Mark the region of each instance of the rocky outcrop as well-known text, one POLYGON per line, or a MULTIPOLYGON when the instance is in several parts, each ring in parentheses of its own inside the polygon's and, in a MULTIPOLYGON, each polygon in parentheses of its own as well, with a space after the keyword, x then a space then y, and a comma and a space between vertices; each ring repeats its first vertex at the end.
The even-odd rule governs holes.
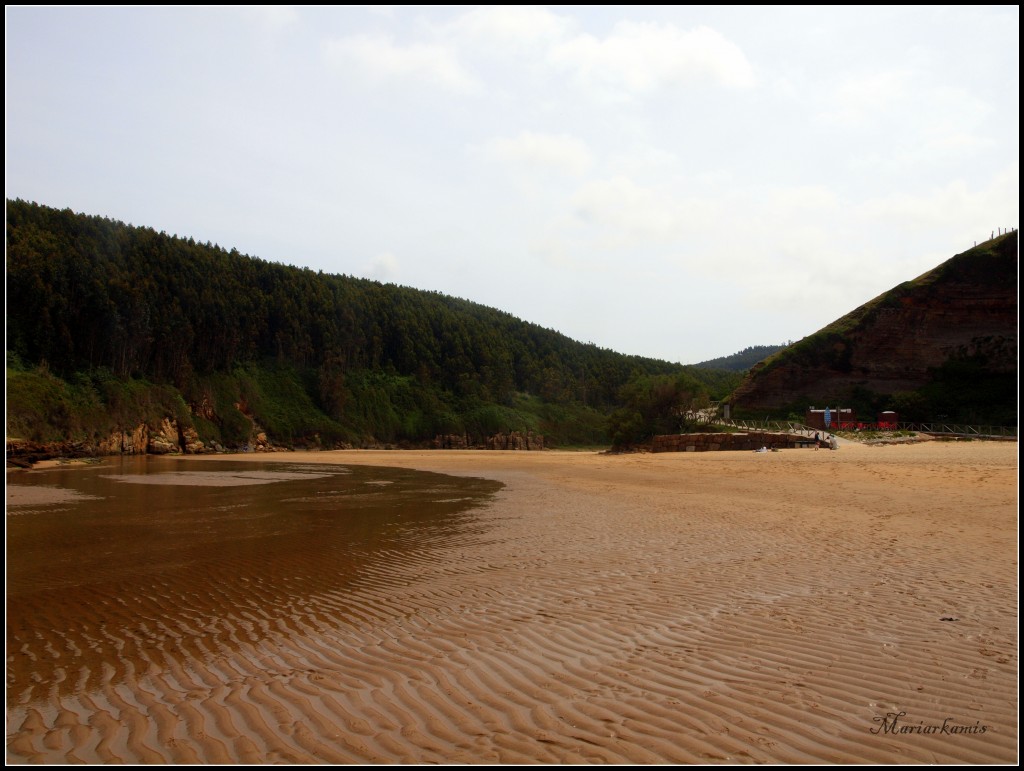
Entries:
POLYGON ((258 423, 253 412, 249 407, 245 401, 234 403, 234 408, 247 418, 251 424, 251 428, 248 442, 241 448, 243 452, 270 452, 277 451, 278 448, 274 446, 266 433, 258 423))
POLYGON ((205 443, 199 439, 197 431, 192 427, 188 427, 181 430, 181 442, 182 450, 187 454, 198 454, 206 452, 205 443))
POLYGON ((484 444, 485 449, 498 450, 520 450, 524 451, 545 449, 543 436, 529 432, 525 433, 517 432, 499 433, 489 437, 484 444))
MULTIPOLYGON (((179 428, 177 421, 166 417, 154 428, 142 422, 133 428, 114 430, 107 436, 91 441, 35 442, 9 439, 5 445, 8 465, 27 466, 39 461, 57 458, 75 458, 119 455, 168 454, 196 454, 210 452, 193 427, 179 428)), ((264 433, 257 436, 257 449, 265 451, 273 448, 264 433)))
POLYGON ((201 417, 210 422, 216 422, 217 418, 216 411, 206 395, 200 401, 189 405, 189 409, 192 414, 201 417))
POLYGON ((883 395, 915 390, 932 383, 936 370, 954 360, 984 361, 985 373, 1016 373, 1017 360, 1018 260, 1018 238, 1015 230, 961 254, 916 279, 903 284, 860 307, 820 331, 778 353, 753 368, 729 401, 735 409, 749 413, 802 405, 838 403, 859 390, 883 395))
POLYGON ((481 442, 474 443, 468 435, 454 434, 436 436, 432 444, 433 449, 475 449, 535 451, 544 449, 544 436, 530 432, 510 432, 508 433, 498 433, 488 437, 481 442))
POLYGON ((268 438, 265 432, 254 429, 254 434, 251 441, 245 449, 246 451, 261 452, 271 452, 277 450, 268 438))
POLYGON ((446 434, 436 436, 432 443, 432 449, 468 449, 472 446, 467 435, 461 434, 446 434))
POLYGON ((31 468, 36 462, 57 458, 74 458, 87 457, 93 454, 87 444, 78 442, 38 442, 16 439, 7 439, 6 444, 6 464, 8 468, 31 468))
POLYGON ((97 441, 95 454, 103 456, 124 454, 129 455, 144 454, 148 451, 149 441, 149 433, 148 428, 143 422, 131 430, 115 430, 108 436, 97 441))
POLYGON ((150 432, 148 447, 148 454, 167 454, 181 451, 181 447, 177 423, 165 417, 156 428, 150 432))

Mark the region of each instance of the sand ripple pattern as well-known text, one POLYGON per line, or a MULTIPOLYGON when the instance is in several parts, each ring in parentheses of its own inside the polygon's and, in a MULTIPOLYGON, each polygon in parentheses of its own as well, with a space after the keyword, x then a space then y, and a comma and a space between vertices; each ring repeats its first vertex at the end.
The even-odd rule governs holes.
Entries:
POLYGON ((1016 555, 1012 456, 972 464, 943 457, 905 469, 887 447, 844 455, 729 459, 729 464, 690 456, 550 460, 544 471, 493 462, 488 474, 507 486, 462 529, 454 528, 423 545, 404 543, 366 563, 351 584, 319 589, 306 578, 330 567, 314 564, 288 589, 288 575, 240 582, 245 565, 227 562, 200 581, 151 582, 74 600, 91 610, 75 614, 54 595, 45 613, 51 624, 9 631, 8 760, 13 762, 278 763, 890 763, 1013 762, 1016 758, 1016 555), (971 498, 969 519, 958 506, 965 479, 979 472, 994 477, 971 498), (21 661, 46 658, 53 673, 45 683, 34 680, 21 661), (901 479, 901 494, 885 495, 884 476, 901 479), (808 496, 809 484, 834 484, 829 496, 808 496))

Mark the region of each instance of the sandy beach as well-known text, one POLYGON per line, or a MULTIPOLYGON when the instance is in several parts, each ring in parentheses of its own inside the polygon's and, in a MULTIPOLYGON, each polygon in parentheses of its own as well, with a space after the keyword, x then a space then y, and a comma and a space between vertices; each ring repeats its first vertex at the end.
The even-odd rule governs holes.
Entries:
MULTIPOLYGON (((57 687, 49 704, 25 704, 8 691, 7 762, 276 763, 1015 763, 1018 756, 1017 443, 937 442, 879 447, 845 444, 840 450, 609 455, 577 452, 353 451, 267 454, 266 462, 386 466, 497 480, 505 485, 478 513, 480 528, 413 558, 398 559, 352 588, 347 597, 316 596, 288 615, 248 613, 231 633, 231 650, 202 643, 202 630, 160 624, 160 597, 151 598, 140 623, 163 652, 112 673, 96 662, 79 687, 57 687)), ((198 470, 211 460, 254 461, 249 455, 189 458, 198 470)), ((69 679, 85 653, 64 648, 69 679)))

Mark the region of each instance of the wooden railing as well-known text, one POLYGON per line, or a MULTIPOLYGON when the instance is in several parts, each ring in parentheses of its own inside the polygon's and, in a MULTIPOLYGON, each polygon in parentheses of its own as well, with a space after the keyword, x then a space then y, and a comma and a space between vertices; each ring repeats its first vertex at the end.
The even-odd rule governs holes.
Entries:
POLYGON ((732 420, 728 421, 721 421, 725 424, 748 430, 785 432, 812 436, 816 433, 821 433, 823 429, 815 429, 795 421, 755 420, 732 420))
POLYGON ((1018 437, 1018 426, 1012 426, 973 425, 938 422, 936 423, 897 423, 897 430, 912 431, 931 434, 986 437, 1018 437))
MULTIPOLYGON (((1018 426, 973 425, 942 422, 932 423, 896 423, 883 428, 872 427, 868 424, 864 426, 864 430, 881 431, 908 431, 938 435, 973 437, 981 438, 986 437, 1013 438, 1018 437, 1018 426)), ((815 433, 821 433, 823 429, 815 429, 795 421, 757 420, 730 420, 723 423, 748 430, 783 431, 811 436, 815 433)), ((827 431, 848 430, 837 426, 833 426, 827 431)))

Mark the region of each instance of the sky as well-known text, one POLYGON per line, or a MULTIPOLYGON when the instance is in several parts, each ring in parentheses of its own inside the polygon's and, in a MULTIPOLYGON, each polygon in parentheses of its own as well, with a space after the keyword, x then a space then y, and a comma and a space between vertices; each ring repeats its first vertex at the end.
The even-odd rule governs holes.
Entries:
POLYGON ((5 6, 5 195, 218 244, 266 260, 429 290, 472 300, 606 349, 691 364, 761 345, 797 341, 903 281, 913 278, 1019 221, 1019 7, 976 7, 408 7, 94 8, 5 6))

